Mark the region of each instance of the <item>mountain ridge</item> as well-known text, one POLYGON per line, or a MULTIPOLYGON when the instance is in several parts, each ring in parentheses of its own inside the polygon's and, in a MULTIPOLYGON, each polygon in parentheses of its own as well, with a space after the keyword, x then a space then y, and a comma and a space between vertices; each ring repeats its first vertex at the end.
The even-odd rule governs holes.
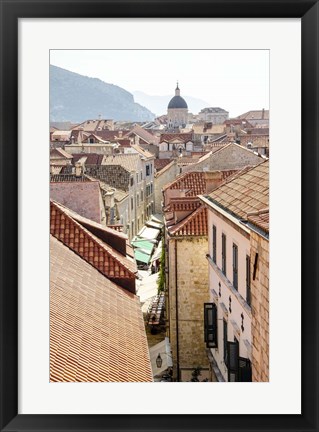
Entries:
POLYGON ((93 78, 76 73, 59 67, 54 65, 50 65, 50 121, 54 122, 69 121, 73 123, 80 123, 90 118, 98 118, 99 114, 103 118, 108 118, 117 121, 149 121, 154 119, 155 115, 145 107, 140 104, 135 102, 134 97, 130 92, 116 85, 107 83, 97 78, 93 78))

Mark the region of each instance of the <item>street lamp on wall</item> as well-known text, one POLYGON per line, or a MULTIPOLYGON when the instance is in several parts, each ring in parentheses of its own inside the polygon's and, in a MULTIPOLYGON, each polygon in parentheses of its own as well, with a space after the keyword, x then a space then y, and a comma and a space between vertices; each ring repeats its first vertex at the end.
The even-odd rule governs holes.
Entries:
MULTIPOLYGON (((163 360, 160 353, 159 352, 155 360, 157 368, 160 369, 162 366, 163 360)), ((167 365, 168 367, 172 367, 173 366, 172 359, 172 355, 166 352, 161 353, 167 355, 167 365)))
POLYGON ((158 369, 160 369, 162 365, 162 363, 163 361, 161 356, 160 353, 159 353, 156 359, 156 365, 158 369))

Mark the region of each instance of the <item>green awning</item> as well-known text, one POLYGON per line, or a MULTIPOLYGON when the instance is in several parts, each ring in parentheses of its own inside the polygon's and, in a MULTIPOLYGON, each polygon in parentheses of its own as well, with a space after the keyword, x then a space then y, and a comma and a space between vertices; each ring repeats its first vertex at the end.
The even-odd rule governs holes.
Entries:
POLYGON ((136 261, 141 262, 147 264, 149 264, 151 256, 150 254, 145 253, 145 251, 138 249, 134 249, 134 254, 136 261))
POLYGON ((142 239, 136 239, 138 240, 133 240, 131 243, 134 248, 139 248, 144 249, 151 252, 153 251, 155 244, 152 242, 142 239))

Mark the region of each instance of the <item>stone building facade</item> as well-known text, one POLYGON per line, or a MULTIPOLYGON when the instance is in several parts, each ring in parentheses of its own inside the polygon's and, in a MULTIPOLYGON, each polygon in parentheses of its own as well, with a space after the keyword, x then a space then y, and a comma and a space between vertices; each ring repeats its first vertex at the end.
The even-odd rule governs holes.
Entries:
MULTIPOLYGON (((181 217, 182 213, 171 219, 166 219, 165 243, 166 247, 166 266, 169 270, 166 279, 166 290, 167 330, 171 346, 173 365, 173 376, 176 381, 189 381, 193 370, 199 366, 203 369, 202 376, 206 377, 209 373, 209 364, 206 354, 204 336, 203 304, 209 300, 208 276, 206 260, 205 256, 208 248, 207 241, 207 211, 202 207, 198 207, 195 211, 189 210, 187 216, 181 217), (177 224, 171 221, 177 219, 177 224)), ((192 207, 194 203, 190 200, 188 208, 192 207)), ((188 205, 186 197, 184 201, 184 206, 188 205)), ((170 218, 170 212, 166 216, 170 218)))
POLYGON ((207 251, 207 236, 182 236, 178 238, 170 238, 167 243, 168 247, 169 275, 167 282, 168 294, 168 309, 169 313, 168 318, 169 322, 168 333, 170 340, 174 369, 174 377, 179 381, 189 380, 189 376, 191 371, 198 366, 208 370, 209 366, 203 334, 204 330, 203 304, 208 301, 209 297, 207 265, 205 255, 207 251))
POLYGON ((124 225, 123 230, 128 236, 130 240, 135 236, 154 212, 155 205, 154 200, 154 159, 141 157, 138 153, 130 155, 118 155, 109 157, 104 161, 104 165, 86 168, 86 174, 96 178, 114 188, 119 189, 128 193, 128 198, 124 202, 126 206, 125 212, 121 214, 119 223, 124 225), (123 224, 127 221, 126 225, 123 224))
POLYGON ((170 183, 176 178, 177 174, 177 166, 176 161, 172 161, 171 163, 167 165, 161 170, 155 173, 154 178, 154 193, 155 209, 155 213, 162 213, 162 203, 163 199, 162 192, 163 187, 169 183, 170 183))
POLYGON ((217 107, 210 107, 200 110, 202 111, 198 114, 198 118, 203 121, 210 122, 214 124, 221 124, 229 118, 229 112, 221 108, 217 107))
POLYGON ((207 171, 240 169, 249 166, 254 166, 263 161, 262 156, 256 155, 253 151, 234 143, 229 143, 211 154, 211 152, 204 156, 196 163, 182 168, 182 172, 197 171, 207 171))
POLYGON ((251 231, 250 246, 251 244, 251 269, 256 265, 255 277, 252 277, 251 284, 251 293, 252 321, 252 375, 253 381, 260 382, 269 382, 269 212, 265 211, 260 214, 251 216, 247 219, 250 221, 251 231), (259 222, 256 226, 256 219, 262 222, 262 226, 259 222))
POLYGON ((212 373, 220 381, 248 381, 266 379, 266 373, 269 350, 267 327, 268 323, 268 245, 261 244, 261 240, 256 241, 254 232, 260 230, 263 210, 269 206, 269 162, 265 161, 255 167, 242 170, 239 174, 207 195, 199 197, 208 210, 208 237, 209 253, 207 257, 209 273, 210 301, 205 307, 205 337, 212 373), (263 258, 259 260, 259 253, 263 258))

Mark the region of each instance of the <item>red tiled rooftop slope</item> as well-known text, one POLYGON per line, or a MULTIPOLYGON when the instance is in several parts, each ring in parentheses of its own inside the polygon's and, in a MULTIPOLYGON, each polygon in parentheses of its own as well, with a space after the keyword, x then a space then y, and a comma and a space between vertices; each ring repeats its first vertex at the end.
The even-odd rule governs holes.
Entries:
POLYGON ((172 159, 155 159, 154 162, 154 168, 158 171, 162 170, 163 168, 172 162, 172 159))
POLYGON ((160 135, 160 142, 167 141, 175 140, 176 139, 180 140, 184 142, 192 141, 193 138, 192 133, 165 133, 160 135))
POLYGON ((86 261, 108 278, 123 287, 135 293, 135 289, 136 269, 135 264, 99 239, 64 211, 63 208, 51 200, 50 207, 50 233, 86 261))
POLYGON ((196 210, 182 221, 177 224, 172 226, 168 228, 170 235, 177 236, 207 236, 208 232, 207 223, 207 209, 202 206, 196 210))
POLYGON ((175 180, 164 187, 163 190, 172 189, 184 190, 188 190, 187 196, 194 196, 205 193, 206 189, 206 185, 205 174, 204 172, 186 172, 180 176, 175 180))
POLYGON ((50 235, 50 382, 139 382, 152 381, 152 373, 142 313, 138 297, 113 283, 55 238, 50 235))
POLYGON ((163 208, 165 212, 188 211, 192 211, 197 209, 197 208, 201 206, 201 204, 199 200, 196 195, 196 197, 173 197, 167 207, 163 208))
POLYGON ((268 233, 269 231, 269 209, 265 209, 257 212, 248 213, 247 218, 248 221, 257 227, 268 233))
POLYGON ((72 154, 74 164, 84 157, 86 158, 85 163, 85 165, 101 165, 104 156, 103 154, 89 153, 81 153, 79 154, 72 154))
POLYGON ((241 175, 236 175, 230 180, 213 191, 208 197, 212 199, 215 203, 240 218, 246 220, 247 218, 247 213, 258 211, 269 207, 269 162, 268 160, 250 169, 246 168, 241 175))

